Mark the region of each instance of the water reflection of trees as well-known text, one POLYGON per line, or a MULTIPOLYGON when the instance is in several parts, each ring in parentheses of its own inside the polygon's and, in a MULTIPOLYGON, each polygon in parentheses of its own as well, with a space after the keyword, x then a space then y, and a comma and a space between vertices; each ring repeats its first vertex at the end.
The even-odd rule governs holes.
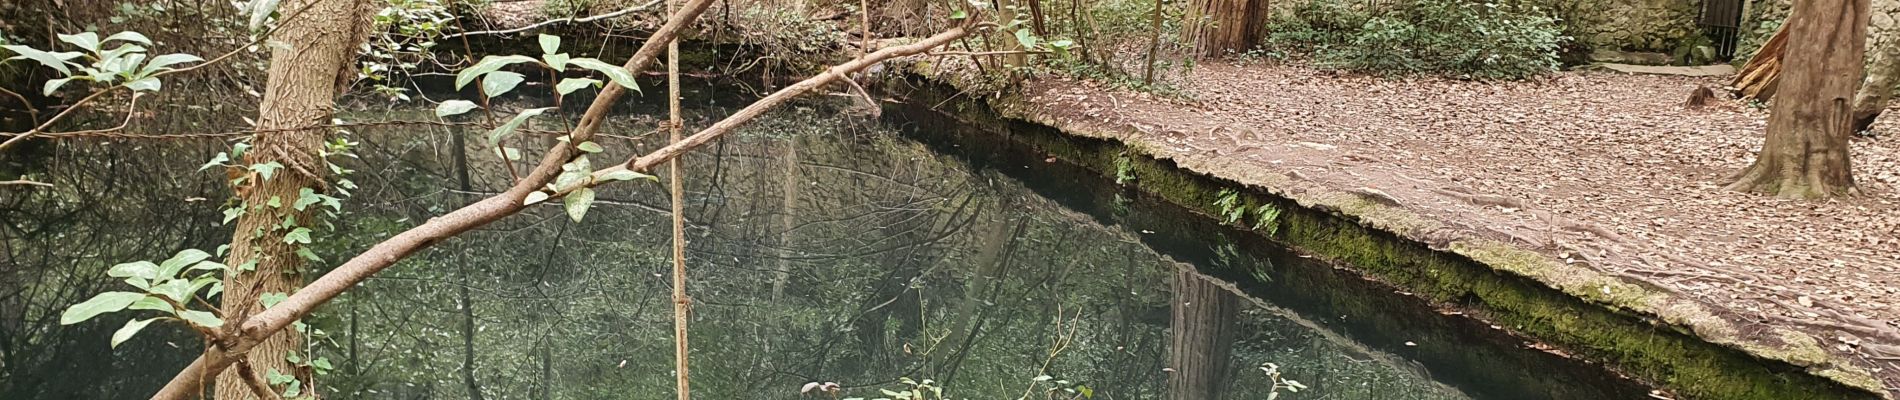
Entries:
MULTIPOLYGON (((1090 386, 1100 399, 1160 398, 1169 390, 1170 352, 1204 332, 1227 343, 1197 361, 1231 371, 1199 383, 1202 398, 1264 397, 1263 377, 1249 375, 1253 365, 1269 360, 1288 366, 1289 376, 1319 387, 1353 387, 1331 395, 1325 389, 1301 398, 1449 398, 1456 394, 1430 386, 1424 378, 1278 314, 1236 305, 1232 293, 1170 286, 1207 281, 1139 244, 1128 234, 1074 214, 993 172, 976 172, 875 125, 839 120, 822 107, 779 114, 686 159, 695 377, 704 398, 790 397, 806 381, 837 381, 853 393, 872 393, 902 377, 943 381, 958 398, 1020 397, 1039 374, 1090 386), (1201 323, 1170 316, 1185 294, 1230 307, 1201 323), (1069 343, 1055 358, 1048 353, 1059 341, 1069 343)), ((672 390, 664 196, 657 185, 622 185, 603 191, 586 224, 573 224, 554 206, 538 208, 437 246, 368 281, 318 313, 311 324, 327 333, 321 350, 338 368, 319 381, 343 398, 519 398, 552 399, 657 397, 672 390)), ((166 370, 189 361, 157 341, 196 346, 182 334, 141 336, 116 355, 104 346, 113 322, 57 327, 57 311, 108 286, 104 266, 190 247, 209 248, 222 236, 214 206, 181 203, 185 197, 224 198, 210 173, 179 175, 210 155, 209 146, 95 147, 60 145, 59 156, 85 168, 56 168, 55 184, 71 189, 0 200, 9 262, 0 286, 6 398, 48 398, 50 393, 94 393, 85 399, 146 392, 163 382, 113 368, 166 370), (59 371, 100 371, 100 383, 78 388, 59 371)), ((353 134, 362 142, 356 194, 318 254, 334 261, 507 182, 508 171, 483 145, 455 141, 451 132, 365 128, 353 134)), ((612 129, 629 134, 651 130, 635 121, 617 120, 612 129)), ((375 117, 414 119, 427 111, 397 112, 375 117)))

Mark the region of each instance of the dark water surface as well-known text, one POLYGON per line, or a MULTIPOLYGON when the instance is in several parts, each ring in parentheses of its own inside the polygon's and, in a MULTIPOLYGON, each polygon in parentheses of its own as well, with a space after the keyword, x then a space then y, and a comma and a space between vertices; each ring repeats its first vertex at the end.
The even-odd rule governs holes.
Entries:
MULTIPOLYGON (((774 114, 686 159, 693 381, 696 399, 795 398, 805 382, 839 382, 845 397, 877 397, 904 377, 939 382, 948 398, 1072 398, 1058 389, 1085 386, 1095 399, 1260 399, 1272 389, 1264 363, 1309 387, 1282 399, 1631 398, 1644 390, 1587 366, 1535 351, 1476 322, 1442 314, 1341 270, 1294 255, 1266 241, 1119 188, 1104 178, 1057 163, 914 105, 894 105, 876 119, 845 103, 816 100, 774 114)), ((325 333, 314 350, 337 367, 319 380, 330 399, 655 399, 673 396, 668 207, 662 184, 639 181, 605 188, 584 223, 573 223, 555 206, 540 207, 435 246, 391 268, 327 306, 308 322, 325 333)), ((213 249, 230 238, 219 211, 227 194, 216 172, 192 172, 226 143, 71 141, 45 147, 34 167, 59 190, 0 191, 0 399, 117 399, 146 397, 193 357, 200 344, 176 324, 161 323, 113 351, 107 338, 132 315, 115 314, 72 326, 58 326, 58 312, 103 290, 125 290, 103 272, 117 262, 163 258, 184 248, 213 249)), ((333 231, 318 235, 319 270, 401 230, 507 186, 509 171, 472 130, 462 151, 449 127, 353 128, 360 159, 349 163, 359 187, 333 231)), ((595 165, 656 145, 649 139, 602 139, 609 151, 595 165)), ((353 112, 349 120, 426 119, 427 109, 353 112)), ((610 121, 609 132, 636 137, 652 130, 651 120, 627 116, 610 121)), ((701 117, 723 116, 728 103, 694 106, 701 117)), ((194 126, 187 122, 154 123, 152 129, 194 126)))

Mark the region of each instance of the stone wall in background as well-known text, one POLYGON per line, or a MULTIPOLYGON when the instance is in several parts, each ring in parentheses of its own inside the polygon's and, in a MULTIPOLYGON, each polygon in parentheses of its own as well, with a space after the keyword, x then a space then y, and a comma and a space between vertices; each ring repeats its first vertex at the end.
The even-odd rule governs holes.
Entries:
POLYGON ((1559 18, 1567 33, 1581 44, 1595 50, 1606 50, 1638 52, 1674 53, 1687 46, 1693 46, 1704 40, 1697 22, 1702 0, 1527 0, 1523 3, 1535 5, 1550 11, 1559 18))
MULTIPOLYGON (((1776 31, 1789 15, 1792 5, 1792 0, 1749 0, 1748 12, 1743 17, 1741 38, 1733 64, 1738 66, 1746 62, 1765 41, 1776 31)), ((1900 20, 1900 0, 1873 0, 1870 6, 1871 13, 1868 32, 1868 49, 1875 49, 1889 41, 1895 40, 1900 24, 1895 23, 1900 20)))

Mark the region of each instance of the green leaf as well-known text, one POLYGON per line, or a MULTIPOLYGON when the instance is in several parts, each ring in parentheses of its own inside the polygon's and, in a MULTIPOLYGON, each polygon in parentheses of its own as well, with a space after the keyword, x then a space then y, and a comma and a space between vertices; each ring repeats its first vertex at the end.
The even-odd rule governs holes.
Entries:
POLYGON ((267 309, 272 307, 290 297, 287 293, 277 292, 265 293, 259 296, 259 303, 267 309))
POLYGON ((956 10, 950 17, 951 19, 956 20, 960 20, 964 19, 968 16, 966 12, 962 10, 956 10))
POLYGON ((152 41, 141 33, 130 31, 124 31, 106 37, 101 43, 115 41, 124 41, 133 42, 149 46, 153 45, 152 41))
POLYGON ((123 310, 133 303, 148 296, 144 293, 122 292, 115 291, 102 293, 86 301, 70 307, 62 313, 60 322, 63 326, 85 321, 104 313, 119 311, 123 310))
POLYGON ((186 302, 190 297, 191 282, 183 279, 169 279, 151 287, 148 292, 165 296, 177 302, 182 303, 186 302))
POLYGON ((229 156, 224 152, 220 152, 209 161, 199 168, 198 171, 203 171, 215 166, 223 165, 230 160, 229 156))
POLYGON ((269 385, 283 385, 297 380, 293 376, 282 373, 273 368, 266 373, 265 379, 269 385))
POLYGON ((508 65, 525 62, 534 62, 533 58, 519 55, 495 56, 490 55, 485 57, 473 65, 458 72, 455 86, 459 90, 478 77, 498 70, 508 65))
POLYGON ((568 78, 562 80, 556 85, 556 89, 559 94, 564 95, 568 94, 580 89, 590 86, 598 87, 603 81, 589 78, 568 78))
POLYGON ((158 78, 152 77, 144 78, 129 82, 124 85, 135 92, 146 91, 159 91, 163 85, 158 78))
POLYGON ((464 100, 450 100, 440 103, 435 109, 435 115, 438 117, 444 117, 462 114, 480 107, 472 102, 464 100))
POLYGON ((561 53, 557 54, 546 54, 542 56, 542 60, 547 63, 549 67, 558 71, 566 69, 568 64, 571 59, 570 55, 566 53, 561 53))
POLYGON ((294 244, 308 244, 312 242, 311 237, 312 232, 309 228, 303 227, 298 227, 285 235, 284 240, 285 243, 294 244))
POLYGON ((85 32, 77 34, 62 34, 56 35, 60 41, 72 44, 80 48, 91 52, 98 53, 100 49, 101 40, 96 32, 85 32))
POLYGON ((120 344, 128 340, 152 322, 159 318, 150 318, 142 320, 129 320, 126 325, 119 329, 112 335, 111 342, 111 347, 115 348, 120 344))
POLYGON ((506 93, 512 90, 525 80, 525 76, 518 73, 507 71, 499 71, 488 74, 482 81, 481 87, 484 95, 490 97, 495 97, 506 93))
POLYGON ((47 96, 51 96, 57 89, 75 78, 60 78, 49 80, 43 85, 43 95, 47 96))
POLYGON ((1072 47, 1074 44, 1073 40, 1064 39, 1047 42, 1050 47, 1061 49, 1066 49, 1072 47))
POLYGON ((599 181, 604 182, 639 179, 643 178, 657 181, 657 177, 628 170, 622 169, 605 174, 600 177, 599 181))
POLYGON ((541 48, 545 54, 555 54, 560 48, 561 38, 558 36, 543 34, 538 35, 538 40, 541 48))
POLYGON ((319 357, 311 361, 311 366, 312 366, 320 370, 329 370, 333 369, 333 366, 327 358, 323 357, 319 357))
POLYGON ((255 31, 260 30, 268 19, 278 6, 280 0, 250 0, 249 5, 250 17, 247 25, 250 30, 255 31))
POLYGON ((1015 36, 1024 49, 1032 49, 1036 48, 1038 40, 1028 28, 1022 28, 1015 31, 1015 36))
POLYGON ((592 141, 585 141, 576 146, 577 149, 589 153, 598 153, 604 151, 603 147, 592 141))
POLYGON ((502 140, 511 135, 523 124, 530 118, 537 116, 553 108, 549 107, 524 110, 519 113, 502 125, 488 132, 487 136, 489 145, 493 146, 499 144, 502 140))
POLYGON ((180 318, 198 326, 215 329, 222 326, 224 321, 220 319, 214 314, 206 311, 194 310, 185 310, 177 314, 180 318))
POLYGON ((540 191, 534 191, 525 196, 523 201, 523 205, 533 205, 547 200, 550 196, 548 193, 540 191))
POLYGON ((206 270, 229 271, 230 267, 222 263, 214 261, 202 261, 187 269, 190 270, 206 270))
POLYGON ((277 170, 283 168, 282 164, 274 161, 266 163, 258 164, 253 164, 248 167, 249 170, 256 172, 260 175, 263 180, 269 180, 277 170))
POLYGON ((195 264, 210 258, 211 254, 195 249, 186 249, 177 253, 172 257, 160 263, 159 267, 158 278, 171 278, 175 277, 187 267, 195 264))
POLYGON ((323 260, 307 247, 299 247, 294 253, 306 260, 314 262, 322 262, 323 260))
POLYGON ((245 213, 243 207, 239 206, 230 208, 224 210, 224 218, 222 222, 227 224, 245 213))
POLYGON ((574 222, 581 222, 595 198, 595 193, 592 189, 586 188, 582 188, 564 197, 564 205, 567 213, 574 222))
POLYGON ((158 279, 161 268, 156 264, 149 261, 137 261, 133 262, 119 264, 112 267, 107 271, 108 276, 124 278, 127 277, 136 277, 148 280, 158 279))
POLYGON ((510 161, 516 161, 521 159, 521 154, 518 148, 511 147, 502 147, 494 150, 497 156, 510 161))
POLYGON ((313 189, 305 187, 300 189, 298 199, 292 203, 293 210, 302 211, 310 205, 323 201, 322 196, 315 193, 313 189))
POLYGON ((200 62, 204 60, 196 55, 178 53, 161 55, 153 58, 140 70, 140 75, 147 75, 167 69, 173 65, 191 62, 200 62))
POLYGON ((146 310, 163 311, 169 313, 175 311, 172 305, 160 298, 152 296, 146 296, 131 304, 127 309, 132 310, 146 310))
POLYGON ((32 60, 59 71, 64 75, 71 75, 72 71, 68 66, 67 60, 83 57, 83 53, 75 52, 48 52, 21 45, 0 45, 0 47, 19 55, 7 59, 7 60, 24 59, 32 60))
POLYGON ((638 91, 640 90, 634 77, 631 73, 624 68, 591 58, 577 58, 571 60, 569 63, 576 66, 597 71, 606 75, 614 82, 632 90, 638 91))

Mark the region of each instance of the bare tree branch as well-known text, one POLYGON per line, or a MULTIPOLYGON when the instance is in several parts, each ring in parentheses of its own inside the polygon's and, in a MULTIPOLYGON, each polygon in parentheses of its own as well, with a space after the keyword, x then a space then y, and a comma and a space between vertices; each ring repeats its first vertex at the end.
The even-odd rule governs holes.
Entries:
POLYGON ((243 377, 245 382, 259 399, 268 400, 283 400, 274 389, 272 389, 268 384, 251 366, 248 361, 240 360, 236 364, 239 374, 243 377))

